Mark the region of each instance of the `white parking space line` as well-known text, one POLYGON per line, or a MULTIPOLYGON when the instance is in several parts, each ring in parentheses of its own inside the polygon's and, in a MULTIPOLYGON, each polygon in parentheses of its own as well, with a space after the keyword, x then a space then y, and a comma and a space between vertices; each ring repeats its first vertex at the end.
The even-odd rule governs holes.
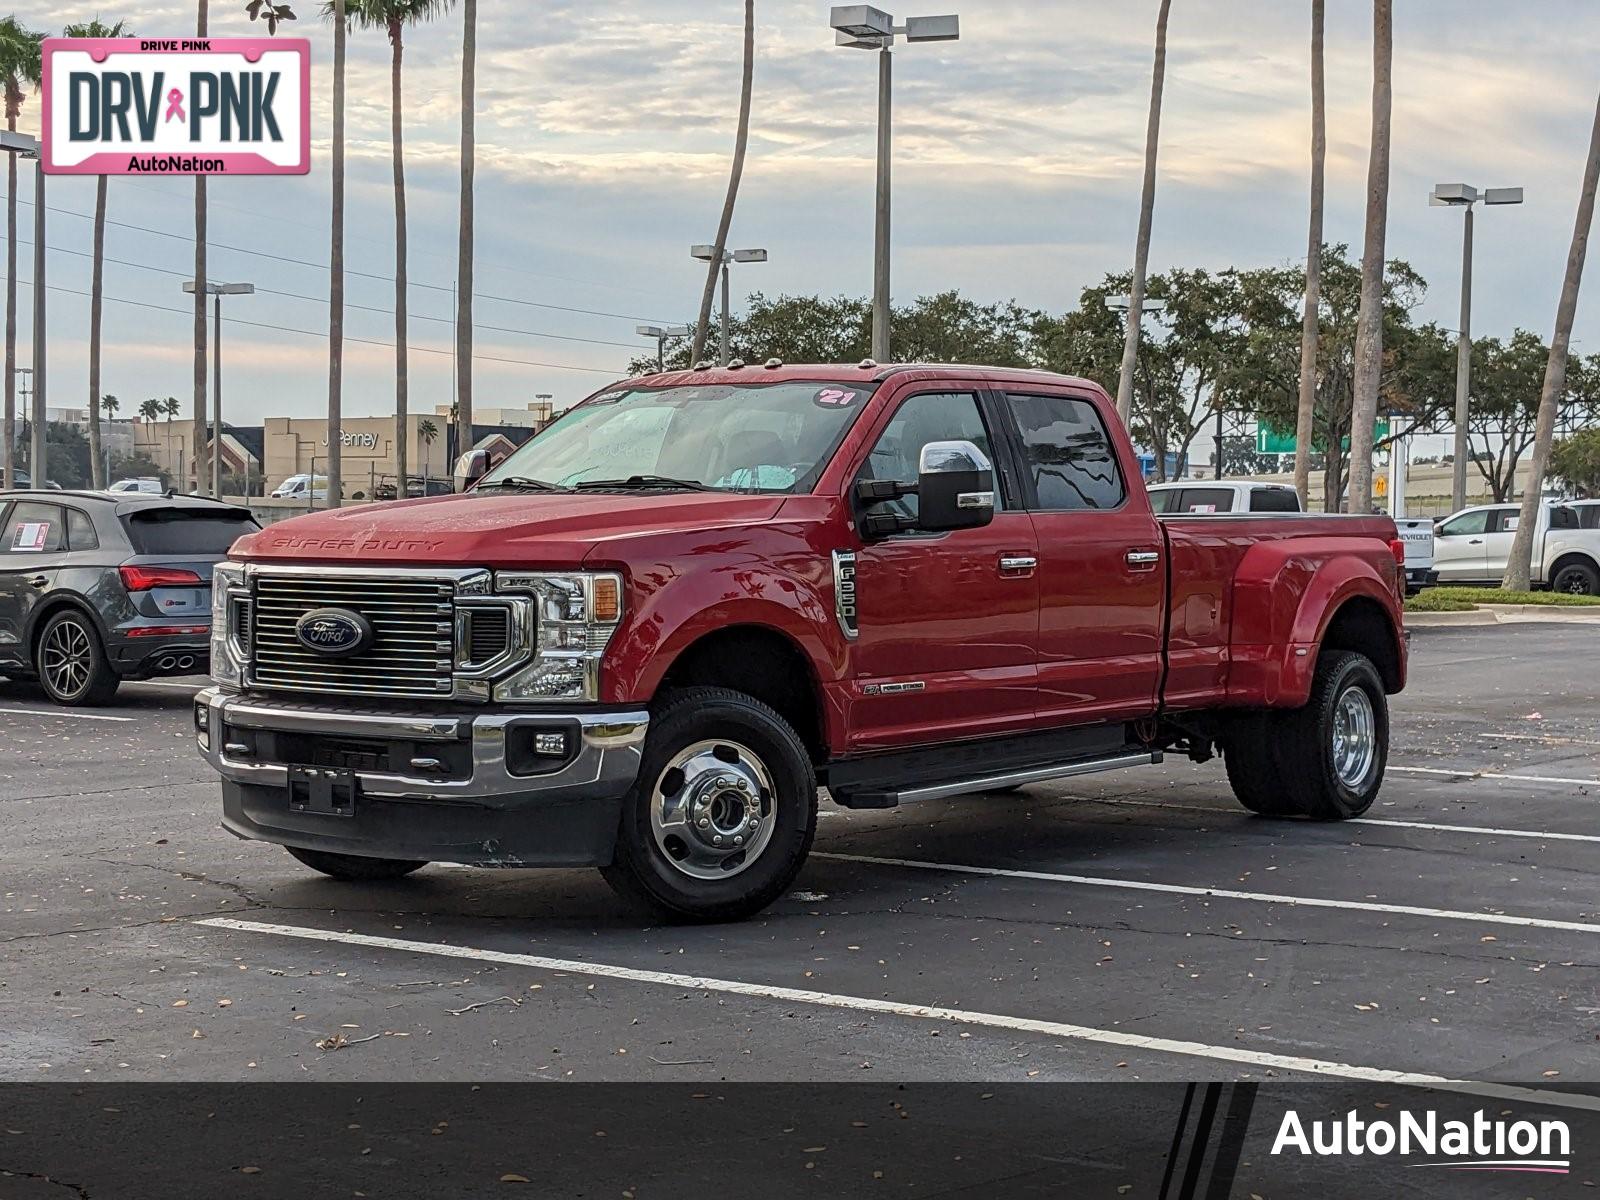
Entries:
POLYGON ((210 685, 204 683, 192 684, 165 681, 137 680, 131 682, 141 686, 195 692, 210 685))
MULTIPOLYGON (((1330 828, 1352 825, 1404 828, 1428 831, 1547 841, 1564 841, 1600 843, 1600 835, 1446 824, 1383 818, 1353 818, 1334 824, 1330 828)), ((1209 806, 1104 798, 1074 797, 1081 802, 1111 806, 1152 808, 1251 819, 1243 809, 1228 809, 1209 806)))
POLYGON ((1129 1049, 1238 1063, 1246 1066, 1362 1081, 1426 1086, 1542 1105, 1600 1111, 1600 1097, 1355 1065, 1329 1060, 1254 1051, 1239 1047, 1162 1038, 1044 1020, 807 990, 504 951, 227 918, 208 918, 195 921, 197 925, 234 931, 517 966, 601 978, 794 1003, 1032 1033, 1129 1049))
POLYGON ((1558 777, 1508 773, 1484 770, 1413 767, 1395 766, 1386 767, 1388 772, 1447 777, 1465 780, 1478 779, 1492 779, 1508 781, 1585 786, 1600 788, 1600 779, 1590 778, 1558 777))
POLYGON ((53 717, 70 719, 130 723, 138 718, 83 713, 62 709, 41 710, 0 707, 0 714, 8 714, 53 717))
POLYGON ((1277 904, 1287 907, 1324 908, 1385 914, 1594 934, 1600 934, 1600 924, 1521 916, 1502 913, 1481 913, 1369 901, 1297 896, 1080 875, 825 852, 813 850, 810 858, 920 870, 1160 893, 1277 904))

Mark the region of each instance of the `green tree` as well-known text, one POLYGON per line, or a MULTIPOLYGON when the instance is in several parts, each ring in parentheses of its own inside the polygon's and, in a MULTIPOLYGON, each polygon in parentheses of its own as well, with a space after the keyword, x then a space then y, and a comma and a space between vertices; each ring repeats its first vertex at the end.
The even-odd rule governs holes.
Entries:
POLYGON ((1542 380, 1547 366, 1549 349, 1535 334, 1518 329, 1507 343, 1492 337, 1473 340, 1469 436, 1471 459, 1490 486, 1495 502, 1504 503, 1512 497, 1518 464, 1533 442, 1542 380))
POLYGON ((108 420, 113 419, 120 406, 120 401, 115 395, 107 394, 101 399, 100 406, 108 420))
POLYGON ((439 431, 437 426, 433 420, 425 418, 418 424, 417 431, 418 438, 424 446, 424 473, 425 477, 429 474, 431 463, 431 448, 438 436, 439 431))
MULTIPOLYGON (((100 394, 103 294, 103 270, 108 184, 107 176, 101 175, 96 179, 96 200, 92 239, 90 330, 88 350, 89 436, 93 485, 98 489, 106 486, 97 400, 100 394)), ((107 26, 97 18, 90 22, 66 25, 64 36, 71 38, 114 38, 128 36, 131 31, 124 20, 107 26)))
POLYGON ((1585 499, 1600 496, 1600 428, 1591 428, 1575 433, 1554 444, 1551 457, 1551 475, 1562 480, 1585 499))
MULTIPOLYGON (((395 220, 395 284, 396 434, 395 438, 397 473, 402 496, 407 476, 409 371, 408 366, 408 243, 403 112, 403 71, 404 29, 438 17, 450 8, 454 0, 346 0, 346 17, 356 29, 385 31, 391 47, 391 149, 395 220)), ((334 5, 330 2, 324 6, 325 15, 331 15, 334 5)))
POLYGON ((47 422, 47 448, 45 456, 48 467, 46 478, 66 489, 78 489, 90 486, 91 476, 90 447, 84 430, 75 423, 47 422))
MULTIPOLYGON (((16 432, 16 332, 17 225, 18 170, 16 154, 7 154, 7 253, 4 370, 4 416, 0 446, 5 452, 3 487, 10 488, 14 483, 16 432)), ((28 90, 39 87, 42 72, 41 47, 44 34, 31 31, 20 25, 14 16, 0 17, 0 87, 3 87, 7 129, 13 133, 28 90)))
POLYGON ((246 6, 246 12, 252 21, 259 19, 264 20, 268 27, 269 36, 275 36, 279 23, 297 20, 296 15, 288 4, 273 3, 268 0, 249 0, 246 6))

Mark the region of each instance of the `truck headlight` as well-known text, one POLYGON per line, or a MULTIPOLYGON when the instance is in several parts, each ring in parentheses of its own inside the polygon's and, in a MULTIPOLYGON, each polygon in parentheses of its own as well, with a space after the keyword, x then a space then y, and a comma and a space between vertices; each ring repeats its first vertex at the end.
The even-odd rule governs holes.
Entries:
POLYGON ((528 635, 533 654, 529 664, 494 685, 494 700, 502 702, 598 700, 600 689, 600 666, 606 648, 622 617, 622 577, 615 573, 568 573, 510 572, 496 574, 496 591, 533 595, 528 635))
POLYGON ((242 687, 243 658, 240 642, 244 630, 236 627, 249 619, 244 605, 244 567, 238 564, 219 563, 212 570, 212 611, 210 653, 210 677, 220 687, 236 689, 242 687))

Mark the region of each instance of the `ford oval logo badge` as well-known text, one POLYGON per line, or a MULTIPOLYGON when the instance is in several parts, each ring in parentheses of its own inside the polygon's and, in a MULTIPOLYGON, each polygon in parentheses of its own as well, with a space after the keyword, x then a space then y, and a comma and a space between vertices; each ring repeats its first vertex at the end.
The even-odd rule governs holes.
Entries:
POLYGON ((295 634, 301 644, 314 652, 333 657, 343 657, 358 653, 371 645, 373 638, 372 625, 360 614, 346 609, 322 608, 305 613, 295 624, 295 634))

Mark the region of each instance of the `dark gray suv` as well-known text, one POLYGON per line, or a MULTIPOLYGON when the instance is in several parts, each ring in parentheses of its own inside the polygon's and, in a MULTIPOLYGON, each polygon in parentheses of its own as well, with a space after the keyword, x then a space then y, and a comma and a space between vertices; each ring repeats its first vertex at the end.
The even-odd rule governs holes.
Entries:
POLYGON ((0 492, 0 676, 36 679, 51 698, 63 705, 101 705, 111 700, 121 680, 206 672, 208 666, 211 611, 211 572, 237 537, 260 528, 246 509, 201 498, 56 490, 0 492))

